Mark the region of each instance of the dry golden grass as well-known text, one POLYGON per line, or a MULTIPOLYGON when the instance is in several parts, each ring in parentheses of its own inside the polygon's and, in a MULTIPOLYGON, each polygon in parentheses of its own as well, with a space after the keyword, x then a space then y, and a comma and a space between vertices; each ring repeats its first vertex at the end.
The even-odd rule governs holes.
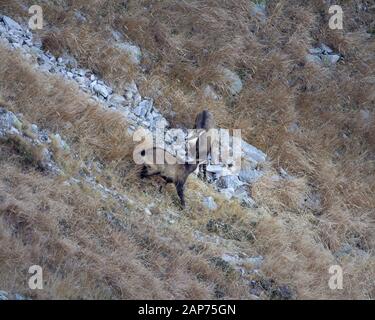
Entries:
MULTIPOLYGON (((337 1, 345 11, 345 31, 333 31, 328 28, 328 9, 322 0, 305 1, 299 0, 266 1, 268 18, 265 24, 249 14, 249 0, 159 1, 146 0, 125 2, 116 0, 74 1, 61 0, 43 4, 46 20, 55 32, 40 33, 45 47, 56 53, 67 51, 74 55, 82 66, 95 70, 120 91, 129 79, 137 79, 144 95, 152 96, 174 125, 191 125, 196 111, 206 107, 213 112, 220 126, 241 128, 248 141, 267 152, 273 160, 275 170, 282 167, 295 176, 295 181, 275 181, 268 175, 252 186, 252 195, 261 206, 257 211, 246 211, 235 203, 227 204, 218 198, 220 209, 213 214, 203 210, 194 191, 188 191, 187 198, 191 207, 182 220, 168 230, 187 236, 193 230, 203 230, 210 219, 218 219, 232 225, 235 230, 250 229, 257 241, 241 240, 237 245, 248 248, 249 254, 257 251, 265 257, 264 271, 267 276, 292 287, 300 298, 374 298, 375 195, 375 94, 375 48, 373 11, 358 10, 357 5, 368 1, 337 1), (129 64, 127 56, 108 45, 111 29, 117 30, 142 48, 144 73, 129 64), (323 41, 345 57, 333 69, 304 63, 306 50, 323 41), (217 65, 224 65, 237 72, 243 80, 244 88, 237 97, 230 96, 217 69, 217 65), (344 270, 344 291, 332 292, 327 286, 328 269, 331 264, 341 264, 344 270), (218 101, 203 96, 203 90, 208 83, 224 98, 218 101), (318 195, 321 201, 319 209, 300 204, 312 195, 318 195), (337 259, 333 256, 346 243, 355 248, 350 255, 337 259), (78 9, 87 17, 87 22, 79 22, 73 14, 78 9), (369 120, 363 118, 363 110, 369 110, 369 120)), ((136 193, 141 204, 156 201, 162 215, 175 207, 174 193, 158 194, 153 187, 136 182, 129 158, 130 147, 124 124, 117 115, 88 104, 86 97, 80 95, 77 88, 63 84, 59 78, 41 76, 33 71, 21 59, 0 48, 0 93, 14 111, 23 112, 29 120, 65 135, 82 161, 94 158, 105 163, 106 171, 99 179, 120 189, 136 193)), ((213 285, 201 285, 191 280, 188 288, 171 289, 174 279, 184 282, 185 277, 192 277, 184 265, 185 255, 177 255, 159 264, 160 269, 170 270, 167 277, 153 277, 161 271, 152 265, 153 290, 145 291, 142 280, 131 292, 121 292, 128 281, 137 283, 136 278, 117 280, 117 273, 123 272, 121 262, 105 269, 105 250, 96 249, 92 243, 89 251, 91 271, 80 276, 74 271, 56 284, 56 292, 48 292, 55 297, 69 297, 72 283, 87 284, 87 290, 82 288, 82 297, 86 297, 97 278, 102 279, 101 288, 95 291, 99 297, 175 297, 192 298, 212 296, 213 285), (97 266, 106 270, 107 278, 101 278, 97 266)), ((233 292, 235 285, 211 273, 209 266, 199 258, 190 264, 192 274, 206 274, 207 279, 226 287, 227 296, 246 298, 245 291, 233 292)), ((13 274, 11 268, 27 256, 25 247, 8 235, 2 248, 16 246, 10 256, 8 274, 13 274)), ((0 8, 11 15, 26 15, 14 1, 2 1, 0 8)), ((128 245, 129 240, 120 232, 110 248, 121 251, 122 240, 128 245)), ((200 183, 190 179, 188 186, 211 193, 200 183)), ((141 265, 147 265, 161 249, 156 247, 141 265)), ((98 223, 94 218, 80 222, 87 228, 98 223)), ((21 201, 16 209, 12 203, 6 212, 27 206, 21 201)), ((93 244, 106 240, 92 233, 93 244)), ((137 245, 130 250, 134 256, 144 247, 137 245)), ((73 261, 85 265, 87 257, 73 261)), ((67 267, 77 271, 71 262, 66 262, 67 267)), ((26 5, 36 2, 25 0, 26 5)), ((71 296, 78 297, 73 289, 71 296)), ((65 246, 74 247, 69 241, 65 246)), ((10 232, 4 227, 4 235, 10 232)))

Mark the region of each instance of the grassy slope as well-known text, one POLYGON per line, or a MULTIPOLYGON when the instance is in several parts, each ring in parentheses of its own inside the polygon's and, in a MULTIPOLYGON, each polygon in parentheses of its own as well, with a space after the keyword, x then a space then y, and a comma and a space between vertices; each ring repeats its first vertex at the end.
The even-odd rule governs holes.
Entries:
MULTIPOLYGON (((374 38, 366 39, 365 33, 374 28, 370 13, 355 10, 354 2, 341 1, 346 15, 344 33, 327 29, 328 14, 321 1, 270 1, 267 7, 269 18, 265 26, 248 14, 248 1, 129 1, 125 8, 117 0, 107 1, 54 1, 55 5, 43 5, 48 25, 57 28, 55 33, 42 32, 45 48, 57 53, 67 49, 84 65, 96 71, 120 90, 128 79, 135 78, 141 83, 142 93, 153 97, 166 113, 172 109, 178 114, 169 120, 177 124, 191 125, 193 113, 206 105, 212 110, 222 126, 235 126, 243 129, 248 141, 265 150, 273 157, 275 168, 283 167, 299 178, 292 182, 276 182, 267 177, 252 187, 252 194, 261 207, 258 212, 245 212, 235 204, 223 204, 215 217, 253 233, 256 241, 241 240, 238 245, 251 252, 262 254, 266 258, 263 272, 268 276, 293 287, 301 298, 374 298, 374 217, 375 199, 374 158, 375 132, 374 119, 368 126, 361 120, 360 111, 374 109, 374 38), (107 47, 109 27, 119 30, 146 50, 143 62, 145 73, 129 66, 124 55, 107 47), (345 60, 332 69, 303 64, 306 50, 321 40, 345 55, 345 60), (244 90, 234 99, 226 94, 223 81, 215 70, 217 64, 224 64, 237 71, 245 82, 244 90), (333 292, 327 288, 328 266, 337 263, 343 265, 345 275, 343 292, 333 292), (225 97, 219 102, 203 98, 202 91, 206 84, 211 84, 225 97), (345 242, 362 250, 336 261, 333 255, 345 242), (300 207, 300 203, 312 192, 321 195, 321 208, 300 207), (80 9, 88 18, 86 23, 80 24, 74 16, 74 9, 80 9), (287 127, 297 122, 303 130, 288 132, 287 127)), ((133 239, 133 234, 105 232, 111 227, 96 218, 99 205, 96 197, 77 189, 70 199, 64 192, 31 195, 36 186, 57 183, 31 169, 23 173, 18 165, 5 158, 1 162, 17 177, 31 182, 30 191, 13 181, 8 187, 7 176, 2 178, 1 191, 13 196, 0 208, 2 218, 9 212, 27 221, 28 236, 37 237, 30 253, 21 236, 9 233, 7 219, 3 218, 3 236, 1 275, 5 287, 23 290, 22 275, 25 261, 47 259, 56 288, 40 295, 59 297, 173 297, 194 298, 214 296, 218 286, 229 297, 248 297, 242 283, 216 271, 208 262, 211 253, 201 256, 186 249, 191 242, 191 230, 204 228, 211 215, 203 211, 193 191, 187 192, 191 207, 184 218, 172 227, 165 227, 165 223, 145 221, 141 209, 132 211, 132 222, 141 229, 139 238, 133 239), (70 252, 51 249, 42 257, 45 247, 54 248, 65 238, 56 234, 60 209, 65 212, 68 226, 76 228, 67 238, 70 252), (52 202, 58 209, 49 204, 50 219, 38 224, 35 215, 43 201, 52 202), (149 228, 156 229, 150 245, 141 238, 149 228), (174 246, 163 241, 164 233, 177 239, 174 246), (77 244, 84 247, 76 253, 73 249, 77 244), (146 273, 151 280, 140 283, 146 273), (167 255, 159 248, 167 246, 167 255), (153 284, 145 290, 145 282, 153 284), (98 287, 93 281, 102 280, 98 287)), ((115 117, 89 105, 86 98, 56 78, 43 76, 29 69, 26 63, 2 49, 0 69, 1 97, 11 103, 11 110, 23 112, 29 120, 61 132, 68 137, 82 161, 95 157, 106 164, 105 174, 98 174, 99 179, 131 194, 139 194, 139 203, 148 203, 154 198, 160 199, 162 211, 176 210, 172 191, 165 196, 156 194, 152 186, 139 186, 132 173, 124 127, 115 117)), ((3 1, 1 9, 13 15, 25 16, 16 3, 3 1)), ((192 180, 189 185, 205 191, 201 182, 192 180)), ((121 218, 122 208, 110 208, 121 218)))

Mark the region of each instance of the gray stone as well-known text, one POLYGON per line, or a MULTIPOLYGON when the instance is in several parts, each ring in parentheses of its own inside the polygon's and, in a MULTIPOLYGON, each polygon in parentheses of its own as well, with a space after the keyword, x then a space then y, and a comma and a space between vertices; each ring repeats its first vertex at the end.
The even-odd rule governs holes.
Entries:
POLYGON ((297 132, 300 128, 300 126, 298 122, 294 122, 288 127, 287 131, 293 133, 293 132, 297 132))
POLYGON ((217 205, 212 197, 204 197, 203 201, 203 205, 208 209, 211 210, 215 210, 217 209, 217 205))
POLYGON ((72 56, 68 54, 65 51, 60 58, 62 59, 62 63, 63 63, 70 68, 77 68, 78 64, 77 60, 72 56))
POLYGON ((266 18, 266 9, 265 4, 261 3, 255 3, 257 4, 252 3, 251 6, 251 14, 262 22, 265 22, 266 18))
POLYGON ((267 157, 265 153, 253 146, 244 141, 242 141, 242 151, 245 158, 246 159, 252 162, 259 163, 265 162, 267 157))
POLYGON ((123 42, 121 43, 116 43, 116 47, 117 47, 123 51, 126 52, 129 57, 131 62, 135 64, 140 64, 142 56, 141 50, 138 46, 131 44, 127 42, 123 42))
POLYGON ((262 256, 247 257, 242 254, 241 253, 242 257, 238 254, 228 253, 226 253, 222 255, 222 259, 227 262, 235 266, 238 266, 246 264, 251 264, 254 268, 259 269, 263 263, 264 259, 262 256))
POLYGON ((28 299, 22 295, 21 295, 17 293, 15 295, 15 300, 30 300, 28 299))
POLYGON ((324 51, 320 48, 311 48, 313 49, 309 49, 309 53, 315 55, 322 54, 323 52, 324 51))
POLYGON ((250 208, 254 208, 256 207, 256 203, 255 202, 251 197, 248 192, 246 184, 242 186, 238 187, 235 191, 233 195, 234 197, 235 198, 239 200, 243 206, 250 208))
POLYGON ((133 81, 130 82, 130 83, 126 85, 125 90, 128 91, 129 91, 134 94, 138 93, 138 89, 136 83, 133 81))
POLYGON ((222 67, 221 70, 222 73, 224 77, 225 82, 228 84, 228 89, 231 94, 234 95, 238 94, 241 90, 242 90, 243 86, 242 82, 239 76, 234 72, 226 68, 222 67))
POLYGON ((137 92, 134 97, 133 100, 134 105, 137 105, 141 103, 142 99, 141 95, 137 92))
POLYGON ((341 58, 341 56, 337 54, 331 54, 333 55, 328 55, 327 57, 330 64, 336 64, 341 58))
POLYGON ((9 298, 8 293, 4 291, 0 291, 0 301, 9 300, 9 298))
POLYGON ((0 137, 4 136, 7 133, 14 127, 19 129, 22 125, 21 123, 15 115, 11 112, 9 112, 5 109, 0 107, 0 137))
POLYGON ((38 125, 32 124, 31 126, 31 130, 32 132, 37 134, 39 130, 37 126, 38 125))
POLYGON ((216 184, 219 188, 223 189, 227 189, 231 188, 234 190, 235 190, 240 186, 244 184, 239 180, 238 176, 234 175, 226 175, 228 176, 223 176, 219 178, 216 184))
POLYGON ((253 183, 255 182, 264 175, 264 172, 260 170, 254 169, 248 166, 242 166, 242 167, 239 174, 239 179, 244 182, 249 183, 253 183))
POLYGON ((333 53, 333 50, 329 47, 323 43, 322 44, 321 42, 320 47, 323 52, 324 53, 329 54, 333 53))
POLYGON ((21 26, 15 21, 9 17, 5 16, 2 16, 2 20, 9 30, 16 30, 21 31, 23 30, 21 26))
POLYGON ((69 148, 69 147, 65 141, 61 138, 60 134, 54 134, 53 136, 52 134, 52 139, 55 141, 56 145, 56 147, 62 150, 68 150, 69 148))
POLYGON ((81 23, 83 23, 87 21, 86 17, 79 11, 78 10, 74 12, 74 14, 77 20, 81 23))
POLYGON ((153 104, 152 100, 143 100, 137 105, 133 111, 136 115, 142 118, 145 118, 148 112, 150 112, 153 106, 153 104))
POLYGON ((81 76, 77 76, 75 79, 77 83, 81 85, 85 85, 85 84, 87 80, 86 78, 81 76))
POLYGON ((105 98, 107 98, 109 94, 109 91, 107 87, 99 84, 95 84, 93 87, 94 91, 98 94, 99 94, 105 98))
POLYGON ((254 256, 256 257, 251 257, 244 259, 245 263, 248 263, 254 265, 252 266, 258 269, 261 267, 264 261, 264 258, 261 256, 254 256))
POLYGON ((119 31, 113 30, 112 29, 111 34, 115 41, 121 41, 123 38, 122 34, 119 31))
POLYGON ((308 54, 307 56, 306 54, 305 61, 308 63, 313 63, 320 64, 322 61, 320 57, 318 55, 308 54))
POLYGON ((209 172, 216 173, 214 174, 220 175, 223 171, 224 170, 223 166, 219 165, 207 165, 206 170, 209 172))
POLYGON ((215 100, 219 100, 219 97, 215 91, 212 87, 213 86, 207 85, 204 90, 203 93, 205 97, 215 100))
POLYGON ((127 100, 132 100, 133 96, 133 93, 130 91, 126 91, 125 96, 127 100))
POLYGON ((345 244, 341 246, 340 249, 335 252, 334 255, 337 258, 341 258, 347 255, 349 255, 353 252, 353 248, 352 246, 348 244, 345 244))
POLYGON ((227 188, 229 189, 219 189, 219 192, 223 195, 226 200, 228 200, 232 199, 234 194, 234 191, 235 190, 227 188))
POLYGON ((125 103, 126 101, 126 100, 123 96, 116 94, 114 94, 109 98, 109 102, 115 105, 121 105, 125 103))
POLYGON ((370 117, 370 113, 369 110, 363 109, 361 110, 360 111, 361 120, 364 122, 365 122, 369 121, 370 117))

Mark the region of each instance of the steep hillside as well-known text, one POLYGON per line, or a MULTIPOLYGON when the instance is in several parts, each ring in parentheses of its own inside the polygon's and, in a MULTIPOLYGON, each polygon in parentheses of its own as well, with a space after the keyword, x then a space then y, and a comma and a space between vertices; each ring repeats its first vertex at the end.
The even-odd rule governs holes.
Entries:
MULTIPOLYGON (((345 12, 344 31, 329 30, 328 4, 323 1, 263 1, 255 4, 250 1, 75 1, 35 1, 43 8, 44 24, 43 30, 27 30, 28 8, 34 1, 0 1, 0 67, 0 298, 63 299, 75 298, 94 299, 205 299, 213 298, 262 299, 370 299, 375 297, 375 196, 375 110, 374 6, 368 1, 339 1, 345 12), (239 175, 224 176, 225 167, 209 169, 209 183, 190 175, 186 188, 187 208, 181 209, 173 186, 160 191, 158 179, 140 181, 133 159, 132 133, 140 126, 154 131, 156 122, 163 121, 172 128, 192 127, 195 114, 204 108, 211 110, 221 128, 242 128, 243 167, 239 175), (32 290, 27 287, 28 270, 31 265, 43 266, 44 290, 32 290), (331 265, 340 265, 344 271, 343 290, 331 290, 328 285, 331 265)), ((168 143, 171 149, 176 147, 172 139, 168 143)))

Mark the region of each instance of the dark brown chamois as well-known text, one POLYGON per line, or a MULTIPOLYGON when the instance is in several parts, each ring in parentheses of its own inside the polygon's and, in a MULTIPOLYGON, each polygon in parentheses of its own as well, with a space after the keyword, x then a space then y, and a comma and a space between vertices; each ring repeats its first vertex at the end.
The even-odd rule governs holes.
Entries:
POLYGON ((179 197, 180 198, 181 206, 185 208, 184 190, 184 186, 188 177, 197 167, 198 163, 190 163, 182 161, 165 150, 157 147, 152 147, 154 148, 146 149, 141 151, 141 156, 144 157, 145 163, 142 167, 140 174, 141 178, 149 177, 157 175, 161 176, 164 179, 166 183, 174 183, 179 197), (157 152, 164 153, 164 164, 157 164, 156 157, 157 152))

